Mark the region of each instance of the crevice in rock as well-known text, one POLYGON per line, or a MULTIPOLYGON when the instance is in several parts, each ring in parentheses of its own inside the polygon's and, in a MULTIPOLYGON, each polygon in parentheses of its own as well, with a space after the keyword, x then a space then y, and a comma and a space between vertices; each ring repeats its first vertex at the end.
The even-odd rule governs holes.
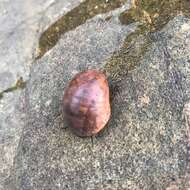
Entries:
POLYGON ((62 35, 67 32, 74 29, 79 26, 83 24, 88 20, 99 14, 105 13, 120 7, 127 1, 125 0, 112 0, 108 1, 102 0, 97 1, 95 0, 87 0, 83 2, 80 5, 73 9, 65 15, 58 19, 55 23, 50 26, 49 26, 47 30, 43 32, 39 40, 38 51, 36 59, 40 58, 48 51, 53 47, 55 46, 61 36, 62 35))
POLYGON ((15 85, 12 86, 6 89, 1 92, 0 93, 0 101, 2 99, 4 94, 7 93, 9 93, 19 89, 24 89, 26 85, 26 83, 21 76, 16 82, 15 85))

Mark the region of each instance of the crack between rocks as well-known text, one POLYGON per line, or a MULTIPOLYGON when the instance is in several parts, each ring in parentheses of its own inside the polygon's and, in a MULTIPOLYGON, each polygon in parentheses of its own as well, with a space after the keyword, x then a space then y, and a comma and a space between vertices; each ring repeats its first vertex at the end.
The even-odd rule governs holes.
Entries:
POLYGON ((15 91, 19 89, 24 89, 26 85, 26 80, 25 82, 21 76, 16 82, 16 84, 6 89, 1 92, 0 93, 0 101, 2 99, 4 94, 7 93, 9 93, 15 91))

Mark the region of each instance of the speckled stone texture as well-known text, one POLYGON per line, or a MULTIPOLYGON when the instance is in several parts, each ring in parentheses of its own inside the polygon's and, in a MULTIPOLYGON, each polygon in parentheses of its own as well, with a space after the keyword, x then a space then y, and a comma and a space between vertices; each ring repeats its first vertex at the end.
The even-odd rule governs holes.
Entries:
POLYGON ((80 4, 81 0, 26 0, 20 0, 16 1, 10 0, 0 0, 0 27, 1 25, 0 34, 0 190, 5 190, 4 183, 6 179, 11 173, 11 167, 13 166, 14 158, 17 153, 17 149, 22 132, 23 120, 25 113, 21 107, 25 107, 21 89, 4 93, 2 98, 1 92, 11 88, 16 84, 21 76, 25 82, 29 76, 30 67, 34 59, 35 51, 40 33, 52 23, 56 21, 56 19, 75 7, 80 4))
POLYGON ((11 177, 7 184, 13 188, 21 190, 32 189, 58 189, 79 190, 109 189, 154 190, 177 189, 188 190, 190 186, 190 153, 189 149, 190 145, 189 130, 190 78, 190 20, 182 16, 177 16, 164 27, 161 32, 156 32, 150 35, 152 43, 137 67, 132 70, 119 81, 110 81, 114 90, 112 97, 112 117, 106 129, 94 139, 93 145, 90 138, 83 139, 75 136, 69 130, 65 129, 66 125, 61 114, 61 103, 64 89, 69 80, 78 72, 84 69, 103 68, 109 55, 121 44, 124 35, 129 34, 129 28, 110 21, 109 25, 101 20, 89 22, 73 31, 66 34, 54 49, 35 64, 31 72, 31 77, 27 87, 26 96, 26 113, 25 124, 11 177))

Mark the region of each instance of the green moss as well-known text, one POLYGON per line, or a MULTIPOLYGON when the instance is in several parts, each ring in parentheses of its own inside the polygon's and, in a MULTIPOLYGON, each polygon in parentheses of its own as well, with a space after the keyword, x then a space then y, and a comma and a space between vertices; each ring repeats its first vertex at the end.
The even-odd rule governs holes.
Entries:
POLYGON ((135 67, 139 65, 140 61, 145 53, 146 53, 152 42, 148 36, 149 33, 157 30, 161 30, 164 25, 176 15, 182 12, 189 17, 190 13, 190 1, 186 0, 144 0, 133 0, 132 8, 122 13, 119 17, 121 23, 127 25, 136 22, 140 23, 140 24, 137 30, 126 38, 124 43, 120 50, 113 55, 104 68, 104 72, 110 77, 112 81, 117 81, 122 79, 129 71, 134 69, 135 67))
MULTIPOLYGON (((139 22, 140 24, 137 30, 126 38, 124 43, 122 47, 119 51, 114 53, 114 54, 108 62, 103 70, 114 80, 121 80, 123 76, 127 74, 131 70, 138 66, 141 59, 151 45, 151 41, 148 37, 148 33, 158 30, 161 30, 164 25, 176 15, 182 12, 186 15, 190 16, 190 1, 188 0, 132 0, 132 5, 131 9, 124 12, 119 16, 121 23, 127 25, 135 22, 139 22)), ((97 0, 86 0, 78 6, 62 17, 47 29, 41 36, 39 42, 39 53, 37 58, 40 58, 42 56, 57 43, 61 35, 71 30, 84 23, 89 19, 100 13, 104 13, 119 7, 123 4, 127 2, 127 0, 110 0, 107 4, 105 0, 95 1, 97 0)), ((106 19, 109 20, 110 16, 106 19)))
POLYGON ((3 93, 1 91, 0 95, 0 99, 4 98, 3 97, 3 93))
POLYGON ((123 45, 117 53, 116 51, 112 57, 111 57, 105 66, 103 70, 106 74, 108 76, 109 76, 112 81, 116 81, 120 80, 125 76, 126 76, 128 72, 132 70, 137 66, 139 65, 140 61, 150 46, 152 42, 146 33, 147 32, 147 28, 142 25, 133 33, 126 38, 123 45))
POLYGON ((22 80, 24 79, 21 77, 15 82, 17 83, 13 86, 8 88, 1 92, 0 93, 0 99, 2 99, 5 92, 6 93, 12 92, 16 90, 25 88, 26 84, 26 82, 22 80))
POLYGON ((188 0, 138 0, 134 0, 132 8, 128 11, 125 12, 120 15, 120 20, 122 24, 129 24, 132 22, 137 21, 141 23, 145 24, 149 27, 151 31, 156 30, 160 30, 164 25, 168 23, 168 21, 178 14, 182 13, 188 16, 190 15, 190 1, 188 0))
POLYGON ((78 26, 83 24, 89 19, 93 17, 98 14, 102 13, 109 12, 109 11, 119 7, 126 2, 128 1, 126 0, 109 0, 106 4, 106 0, 87 0, 83 2, 79 5, 79 6, 75 8, 62 17, 49 27, 41 36, 39 40, 38 53, 37 59, 41 57, 49 50, 56 45, 57 41, 59 40, 60 36, 69 31, 74 29, 78 26))

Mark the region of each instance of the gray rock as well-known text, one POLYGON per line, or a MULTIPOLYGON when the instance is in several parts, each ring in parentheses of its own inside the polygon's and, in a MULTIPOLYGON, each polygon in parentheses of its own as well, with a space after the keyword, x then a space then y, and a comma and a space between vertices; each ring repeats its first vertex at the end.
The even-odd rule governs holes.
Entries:
MULTIPOLYGON (((12 174, 7 184, 7 188, 12 189, 90 189, 160 189, 158 190, 176 188, 186 190, 190 187, 190 159, 189 111, 190 97, 190 20, 182 16, 177 16, 165 26, 161 32, 156 32, 149 37, 152 42, 137 67, 130 70, 125 63, 122 71, 128 70, 128 74, 121 75, 121 81, 110 77, 110 83, 112 91, 112 117, 106 129, 95 138, 93 145, 90 138, 79 138, 71 133, 62 117, 62 97, 65 87, 74 74, 82 70, 91 68, 102 69, 109 63, 110 54, 118 49, 126 36, 132 32, 132 26, 122 26, 114 21, 106 22, 100 19, 90 21, 75 30, 64 35, 56 47, 33 66, 25 97, 25 104, 26 118, 12 174)), ((114 76, 112 72, 110 76, 114 76)))
POLYGON ((50 24, 54 22, 59 17, 67 12, 80 3, 80 0, 62 0, 58 1, 46 0, 29 0, 28 1, 22 0, 15 1, 7 0, 2 0, 0 3, 0 23, 1 27, 0 32, 0 189, 5 189, 3 184, 5 180, 10 174, 10 170, 12 166, 18 144, 20 139, 23 123, 23 114, 24 116, 23 107, 23 98, 19 96, 22 94, 21 90, 11 91, 3 94, 3 99, 1 96, 2 91, 12 88, 20 77, 27 81, 29 75, 30 67, 33 61, 36 47, 40 33, 50 24))
POLYGON ((32 0, 28 1, 20 0, 14 3, 13 4, 10 0, 1 2, 0 12, 1 16, 0 19, 0 23, 3 27, 1 28, 0 39, 0 58, 1 56, 0 65, 0 92, 8 88, 13 85, 20 75, 25 79, 28 78, 30 66, 33 60, 35 51, 40 33, 49 25, 53 23, 59 17, 67 12, 80 3, 80 0, 70 1, 66 0, 62 1, 48 0, 39 0, 37 4, 36 1, 32 0), (60 4, 64 4, 64 6, 60 6, 60 4))

